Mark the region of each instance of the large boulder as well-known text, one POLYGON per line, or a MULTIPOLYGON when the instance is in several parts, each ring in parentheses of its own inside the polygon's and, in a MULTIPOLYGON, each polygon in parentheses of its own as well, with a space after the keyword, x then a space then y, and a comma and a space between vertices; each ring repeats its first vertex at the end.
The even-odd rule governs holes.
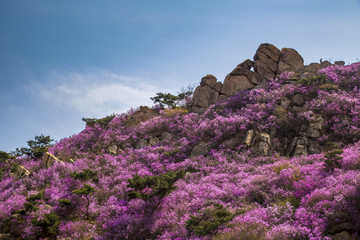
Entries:
POLYGON ((142 122, 144 122, 159 115, 156 110, 150 108, 145 106, 140 106, 139 110, 132 114, 128 116, 124 122, 124 126, 127 127, 132 127, 137 125, 142 122))
POLYGON ((280 74, 286 71, 297 72, 303 68, 304 66, 304 61, 302 57, 295 49, 287 48, 283 48, 281 51, 278 65, 277 74, 280 74))
POLYGON ((280 50, 273 45, 268 43, 263 43, 258 48, 254 57, 255 62, 254 67, 255 72, 262 76, 265 80, 275 77, 277 71, 278 63, 280 56, 280 50))
POLYGON ((193 96, 193 105, 197 107, 204 108, 206 108, 213 104, 217 102, 219 95, 219 93, 222 87, 222 83, 217 81, 216 77, 212 75, 206 75, 206 76, 202 78, 200 85, 195 90, 193 96))
POLYGON ((190 156, 191 157, 193 157, 206 154, 209 150, 210 149, 209 144, 204 142, 201 142, 195 146, 192 150, 190 156))
POLYGON ((54 164, 56 162, 61 162, 56 156, 51 153, 47 152, 44 152, 42 159, 43 157, 43 164, 45 168, 47 168, 54 164))
POLYGON ((237 92, 241 90, 249 89, 254 88, 257 84, 261 83, 262 79, 260 75, 257 73, 251 71, 251 69, 254 65, 254 62, 248 59, 242 63, 237 66, 231 73, 226 76, 223 86, 221 90, 221 94, 227 96, 231 96, 235 94, 237 92))

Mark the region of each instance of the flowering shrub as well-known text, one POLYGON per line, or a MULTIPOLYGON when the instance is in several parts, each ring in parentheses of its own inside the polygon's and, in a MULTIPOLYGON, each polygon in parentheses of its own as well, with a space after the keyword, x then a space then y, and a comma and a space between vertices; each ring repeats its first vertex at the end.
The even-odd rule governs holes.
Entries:
POLYGON ((54 239, 230 239, 328 239, 339 232, 346 231, 358 238, 360 226, 360 124, 359 62, 348 66, 331 66, 320 71, 317 77, 293 84, 287 82, 293 73, 285 73, 256 89, 241 91, 227 100, 212 106, 202 115, 180 111, 176 109, 166 110, 158 116, 131 127, 125 127, 125 122, 135 111, 98 120, 90 120, 83 131, 71 137, 60 140, 47 151, 62 159, 45 169, 40 161, 27 157, 8 159, 8 155, 1 153, 0 210, 0 233, 8 233, 12 238, 35 239, 45 238, 54 239), (300 141, 299 133, 306 134, 304 127, 315 126, 317 131, 308 139, 317 149, 318 153, 289 157, 286 149, 295 137, 300 141), (265 156, 256 152, 243 141, 249 130, 271 136, 269 155, 265 156), (195 155, 191 150, 200 143, 208 148, 206 154, 195 155), (16 175, 20 166, 30 171, 30 175, 16 175), (117 151, 109 151, 115 144, 117 151), (139 141, 149 143, 140 146, 139 141), (229 142, 236 143, 231 148, 229 142))

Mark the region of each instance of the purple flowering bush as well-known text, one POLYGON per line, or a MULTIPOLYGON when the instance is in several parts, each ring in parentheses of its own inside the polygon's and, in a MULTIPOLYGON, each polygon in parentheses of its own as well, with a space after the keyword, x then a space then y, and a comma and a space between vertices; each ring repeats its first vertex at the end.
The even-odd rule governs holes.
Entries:
POLYGON ((360 221, 360 97, 358 87, 360 79, 360 63, 345 66, 331 66, 319 71, 319 78, 289 83, 292 73, 286 73, 269 81, 260 88, 241 91, 227 100, 213 105, 202 115, 180 111, 160 111, 159 115, 132 127, 125 127, 125 122, 136 110, 115 117, 107 123, 87 125, 83 131, 71 137, 60 140, 48 150, 61 160, 46 168, 41 161, 24 156, 0 162, 1 173, 0 190, 0 232, 14 239, 227 239, 328 239, 332 236, 343 231, 350 233, 354 239, 359 239, 360 221), (323 121, 318 133, 312 136, 310 141, 317 142, 318 153, 298 155, 287 153, 284 144, 290 145, 289 138, 297 137, 301 125, 312 126, 320 117, 323 121), (261 154, 245 144, 243 140, 250 129, 271 135, 271 151, 267 154, 261 154), (18 178, 17 172, 21 165, 31 173, 18 178), (206 151, 195 154, 193 150, 203 143, 207 145, 206 151), (118 146, 115 152, 108 151, 114 145, 118 146))

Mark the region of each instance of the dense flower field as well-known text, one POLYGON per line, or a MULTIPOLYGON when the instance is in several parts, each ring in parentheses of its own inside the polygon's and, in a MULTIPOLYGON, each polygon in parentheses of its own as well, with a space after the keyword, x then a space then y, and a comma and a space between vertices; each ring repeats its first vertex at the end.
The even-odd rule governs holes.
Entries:
POLYGON ((202 115, 180 111, 160 111, 160 115, 133 127, 125 127, 123 123, 132 112, 116 116, 107 124, 88 125, 82 132, 55 144, 48 151, 62 160, 45 169, 41 160, 22 157, 11 160, 30 171, 31 175, 18 179, 12 174, 7 162, 0 162, 1 169, 4 173, 0 183, 0 229, 14 238, 33 239, 236 239, 326 239, 345 230, 357 239, 360 227, 360 62, 346 66, 333 66, 320 70, 317 77, 295 81, 291 73, 286 73, 256 89, 243 91, 223 102, 213 105, 202 115), (320 115, 324 120, 321 135, 316 137, 320 153, 287 157, 282 146, 284 137, 295 136, 297 127, 303 123, 308 123, 320 115), (229 148, 228 141, 232 139, 244 139, 249 128, 272 134, 272 150, 269 155, 260 154, 242 142, 229 148), (304 95, 304 102, 300 107, 282 103, 296 94, 304 95), (204 142, 208 148, 207 153, 193 154, 193 148, 204 142), (155 143, 140 147, 136 147, 140 140, 156 139, 155 143), (109 153, 108 148, 115 145, 122 149, 115 154, 109 153))

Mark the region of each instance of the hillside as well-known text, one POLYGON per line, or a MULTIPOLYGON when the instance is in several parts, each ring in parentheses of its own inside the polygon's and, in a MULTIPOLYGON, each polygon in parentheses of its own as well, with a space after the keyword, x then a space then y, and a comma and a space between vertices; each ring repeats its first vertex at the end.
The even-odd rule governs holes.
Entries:
POLYGON ((219 240, 238 239, 360 239, 360 62, 345 66, 343 62, 332 63, 325 61, 304 66, 302 57, 293 49, 287 48, 280 50, 270 44, 262 44, 252 60, 246 60, 235 68, 221 84, 213 75, 206 75, 194 93, 192 102, 182 108, 168 109, 141 107, 126 113, 89 122, 82 132, 61 140, 53 146, 40 158, 19 157, 15 159, 3 159, 0 164, 2 175, 0 186, 0 239, 215 239, 219 240))

